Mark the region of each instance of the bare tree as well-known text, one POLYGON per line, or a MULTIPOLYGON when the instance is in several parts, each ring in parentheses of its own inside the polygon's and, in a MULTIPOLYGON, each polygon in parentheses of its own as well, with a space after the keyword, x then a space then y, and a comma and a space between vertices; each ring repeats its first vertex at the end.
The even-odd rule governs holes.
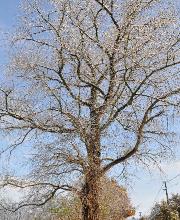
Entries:
POLYGON ((99 212, 100 177, 117 165, 121 168, 129 161, 134 159, 147 163, 152 160, 155 164, 164 152, 168 154, 172 151, 167 141, 173 141, 174 134, 168 124, 168 119, 177 115, 179 107, 179 94, 180 90, 179 67, 180 61, 179 52, 179 22, 176 11, 167 1, 149 0, 50 0, 34 1, 24 1, 22 17, 19 27, 13 37, 11 60, 9 67, 8 78, 1 88, 1 105, 0 109, 1 121, 1 130, 17 138, 12 145, 2 151, 11 153, 19 147, 26 146, 31 157, 28 164, 29 173, 25 178, 5 176, 2 186, 14 186, 28 190, 27 200, 22 201, 15 209, 29 205, 41 206, 51 199, 57 193, 65 191, 74 191, 80 196, 83 208, 82 213, 82 220, 99 220, 99 212), (75 186, 73 183, 80 177, 84 179, 84 184, 75 186))

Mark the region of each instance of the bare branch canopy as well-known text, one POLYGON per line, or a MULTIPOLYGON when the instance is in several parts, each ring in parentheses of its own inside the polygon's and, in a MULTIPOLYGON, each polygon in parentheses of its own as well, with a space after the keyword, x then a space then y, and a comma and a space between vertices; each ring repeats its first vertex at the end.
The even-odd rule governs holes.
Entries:
MULTIPOLYGON (((158 162, 165 155, 169 155, 172 149, 170 145, 174 139, 174 134, 166 122, 179 114, 180 74, 180 56, 179 19, 174 6, 168 5, 167 1, 147 0, 61 0, 37 0, 29 1, 23 0, 21 7, 21 19, 12 38, 9 63, 5 81, 1 86, 0 125, 1 131, 13 137, 13 143, 0 151, 2 155, 7 153, 14 154, 19 148, 26 149, 28 156, 27 164, 28 168, 26 177, 22 177, 21 187, 33 188, 21 207, 25 204, 43 204, 58 192, 71 190, 81 198, 82 204, 83 220, 98 220, 100 180, 110 170, 119 165, 120 172, 128 161, 158 162), (27 185, 24 179, 33 184, 27 185), (79 180, 81 184, 76 184, 79 180)), ((19 186, 18 178, 13 177, 10 182, 5 179, 4 186, 10 185, 19 186)))

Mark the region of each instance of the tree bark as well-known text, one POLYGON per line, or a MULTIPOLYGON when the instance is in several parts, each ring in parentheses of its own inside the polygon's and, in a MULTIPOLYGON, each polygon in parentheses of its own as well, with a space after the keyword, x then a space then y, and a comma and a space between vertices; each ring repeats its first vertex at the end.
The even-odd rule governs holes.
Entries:
POLYGON ((85 177, 84 186, 82 190, 82 220, 99 220, 100 214, 99 202, 100 184, 101 171, 100 148, 100 127, 99 129, 100 115, 98 111, 97 113, 96 107, 97 91, 93 88, 92 87, 91 94, 91 103, 90 114, 91 128, 88 139, 89 139, 89 142, 87 146, 88 160, 88 165, 87 169, 85 173, 85 177))
POLYGON ((95 170, 88 173, 84 184, 82 196, 82 220, 99 220, 100 214, 99 201, 100 183, 99 178, 100 177, 96 176, 96 172, 95 170))

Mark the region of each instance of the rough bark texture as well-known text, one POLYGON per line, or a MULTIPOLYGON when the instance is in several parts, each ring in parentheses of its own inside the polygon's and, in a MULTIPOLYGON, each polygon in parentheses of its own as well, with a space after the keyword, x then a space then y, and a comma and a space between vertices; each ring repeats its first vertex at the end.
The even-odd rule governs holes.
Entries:
POLYGON ((91 128, 89 138, 89 146, 87 146, 88 152, 88 161, 89 167, 88 165, 87 171, 85 175, 85 182, 83 190, 84 198, 82 205, 82 210, 83 220, 99 220, 100 214, 99 202, 100 186, 101 169, 100 154, 100 147, 101 149, 100 143, 99 114, 100 113, 96 111, 95 106, 96 102, 97 94, 96 90, 93 88, 91 88, 91 107, 90 112, 91 124, 91 128))
POLYGON ((82 210, 82 212, 83 220, 99 220, 100 213, 99 202, 99 189, 100 187, 99 182, 99 178, 95 176, 93 170, 92 173, 87 175, 86 183, 85 184, 83 190, 82 210))

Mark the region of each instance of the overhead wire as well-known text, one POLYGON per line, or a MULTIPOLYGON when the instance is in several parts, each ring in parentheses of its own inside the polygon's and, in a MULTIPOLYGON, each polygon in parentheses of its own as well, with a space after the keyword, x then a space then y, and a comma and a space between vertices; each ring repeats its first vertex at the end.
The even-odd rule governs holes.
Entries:
POLYGON ((162 184, 155 197, 154 200, 153 204, 155 204, 158 197, 163 187, 163 184, 162 184))
POLYGON ((177 178, 178 177, 180 177, 180 173, 178 174, 174 177, 166 181, 166 182, 170 182, 177 178))

